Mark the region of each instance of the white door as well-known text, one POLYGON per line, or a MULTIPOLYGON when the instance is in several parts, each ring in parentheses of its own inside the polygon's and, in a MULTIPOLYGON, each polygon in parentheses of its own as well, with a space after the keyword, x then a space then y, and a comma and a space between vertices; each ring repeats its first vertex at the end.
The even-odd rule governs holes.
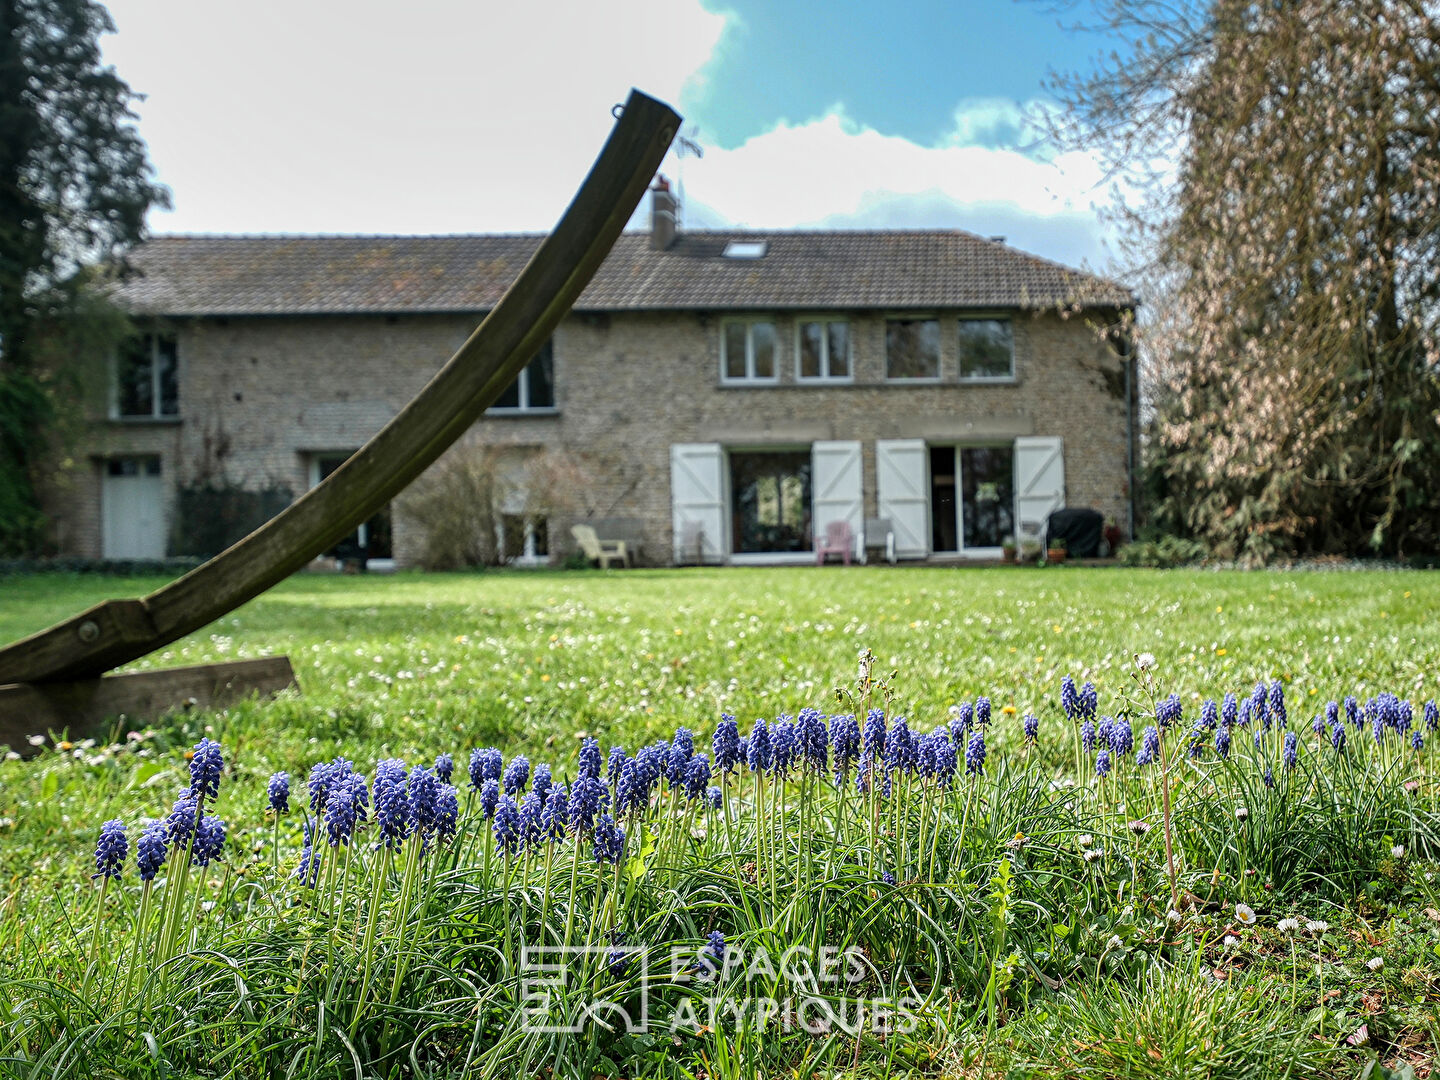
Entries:
POLYGON ((924 558, 929 552, 929 525, 927 448, 923 439, 876 440, 877 497, 879 517, 890 519, 894 530, 896 555, 900 558, 924 558))
POLYGON ((677 564, 723 562, 725 554, 725 510, 722 447, 717 443, 671 444, 671 463, 672 524, 674 540, 674 559, 677 564))
POLYGON ((1016 511, 1017 533, 1019 537, 1038 540, 1044 536, 1049 514, 1065 506, 1065 480, 1062 437, 1024 436, 1016 438, 1014 446, 1015 460, 1016 511))
POLYGON ((812 446, 813 527, 817 536, 823 536, 828 524, 833 521, 844 521, 849 524, 857 558, 863 557, 863 509, 861 444, 857 441, 817 441, 812 446))
POLYGON ((163 490, 159 457, 125 457, 105 461, 102 485, 102 556, 108 559, 159 559, 165 556, 165 529, 163 515, 163 490))

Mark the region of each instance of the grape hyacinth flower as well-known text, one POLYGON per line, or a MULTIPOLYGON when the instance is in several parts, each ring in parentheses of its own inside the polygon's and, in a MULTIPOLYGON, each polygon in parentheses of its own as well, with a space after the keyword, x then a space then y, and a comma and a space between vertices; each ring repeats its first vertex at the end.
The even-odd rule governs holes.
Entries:
POLYGON ((529 780, 530 772, 530 763, 524 755, 516 755, 506 768, 503 775, 503 790, 506 795, 513 796, 523 792, 529 780))
POLYGON ((1142 733, 1141 747, 1136 757, 1136 764, 1141 766, 1153 763, 1157 760, 1160 749, 1160 737, 1158 729, 1151 725, 1145 727, 1142 733))
POLYGON ((493 818, 501 797, 499 782, 493 779, 487 779, 482 787, 479 801, 483 817, 487 820, 493 818))
POLYGON ((223 762, 220 744, 207 738, 203 738, 195 747, 189 766, 191 778, 191 790, 198 800, 217 798, 223 762))
POLYGON ((904 717, 898 717, 893 723, 887 736, 886 753, 886 771, 898 770, 903 773, 912 773, 918 761, 915 738, 904 717))
POLYGON ((502 775, 503 757, 497 748, 484 748, 472 751, 469 768, 471 787, 476 790, 483 789, 485 782, 490 780, 499 781, 502 775))
POLYGON ((356 815, 357 824, 363 824, 368 821, 369 815, 370 795, 365 776, 352 772, 345 777, 344 781, 351 795, 356 815))
POLYGON ((1440 709, 1434 700, 1428 700, 1424 703, 1423 710, 1423 717, 1425 726, 1428 731, 1434 731, 1440 728, 1440 709))
POLYGON ((331 847, 348 846, 356 825, 356 815, 353 795, 348 788, 339 788, 331 791, 325 805, 324 821, 327 834, 327 840, 331 847))
POLYGON ((1197 725, 1189 735, 1188 756, 1192 759, 1202 759, 1205 745, 1205 728, 1197 725))
POLYGON ((1362 724, 1362 715, 1358 705, 1357 699, 1353 696, 1348 696, 1343 700, 1343 705, 1347 719, 1352 726, 1358 729, 1362 724))
POLYGON ((1114 725, 1113 719, 1105 715, 1101 720, 1097 728, 1097 737, 1099 742, 1104 748, 1113 749, 1111 742, 1114 725))
POLYGON ((957 746, 963 744, 968 738, 969 731, 973 725, 973 705, 967 702, 963 702, 957 706, 952 706, 951 710, 953 717, 949 725, 951 730, 952 738, 957 746))
POLYGON ((1110 741, 1111 748, 1117 755, 1128 755, 1133 750, 1134 744, 1133 728, 1128 720, 1118 719, 1111 724, 1110 741))
POLYGON ((570 830, 578 836, 589 833, 593 829, 594 821, 600 811, 603 788, 600 780, 596 777, 582 775, 575 782, 569 794, 567 813, 570 830))
POLYGON ((1038 738, 1038 732, 1039 722, 1038 717, 1027 713, 1022 720, 1022 724, 1025 740, 1027 744, 1034 744, 1038 738))
POLYGON ((858 756, 861 740, 859 727, 854 714, 846 714, 832 717, 830 721, 830 736, 833 749, 834 779, 837 786, 843 785, 847 781, 850 770, 858 756))
POLYGON ((687 799, 693 801, 704 795, 711 778, 711 771, 708 757, 704 752, 693 755, 687 766, 684 787, 687 799))
POLYGON ((1411 734, 1411 741, 1412 749, 1417 752, 1423 749, 1424 740, 1420 731, 1417 727, 1411 734))
POLYGON ((1253 709, 1252 700, 1247 697, 1241 704, 1236 726, 1246 728, 1250 725, 1253 713, 1253 709))
POLYGON ((136 845, 137 863, 137 871, 142 881, 149 882, 155 877, 166 858, 168 830, 164 821, 150 821, 144 828, 136 845))
POLYGON ((1231 743, 1231 731, 1229 725, 1221 724, 1217 731, 1215 738, 1215 749, 1221 760, 1228 759, 1231 743))
POLYGON ((1262 779, 1266 787, 1272 789, 1275 787, 1275 783, 1270 765, 1267 763, 1264 769, 1262 779))
POLYGON ((323 812, 333 780, 335 764, 344 759, 336 758, 335 763, 327 762, 317 762, 312 766, 307 783, 309 794, 309 806, 312 813, 318 815, 323 812))
POLYGON ((947 790, 951 787, 958 768, 958 753, 956 745, 948 738, 938 734, 933 737, 935 760, 935 780, 940 787, 947 790))
POLYGON ((917 773, 924 780, 934 780, 937 766, 937 751, 936 744, 941 738, 948 743, 948 735, 920 735, 916 740, 917 750, 917 773))
POLYGON ((623 747, 617 745, 611 747, 607 757, 606 776, 612 788, 617 784, 625 765, 629 759, 623 747))
POLYGON ((740 742, 737 722, 734 716, 723 713, 712 740, 712 748, 717 771, 723 776, 730 774, 741 761, 740 742))
POLYGON ((175 802, 166 820, 171 845, 181 849, 188 846, 195 832, 197 821, 197 807, 191 791, 186 790, 175 802))
POLYGON ((748 740, 748 767, 755 772, 765 772, 771 768, 773 757, 770 739, 770 732, 765 720, 761 718, 756 721, 748 740))
POLYGON ((1284 737, 1282 755, 1284 765, 1287 770, 1292 770, 1296 768, 1298 760, 1298 738, 1294 731, 1287 731, 1284 737))
POLYGON ((1317 736, 1323 736, 1326 729, 1325 719, 1318 713, 1313 717, 1311 726, 1313 734, 1317 736))
POLYGON ((1396 725, 1397 730, 1402 734, 1411 730, 1413 719, 1413 710, 1409 700, 1401 700, 1398 705, 1398 717, 1396 725))
POLYGON ((717 786, 712 786, 707 790, 706 797, 707 805, 712 809, 719 810, 722 806, 724 797, 721 788, 717 786))
POLYGON ((511 856, 520 849, 523 840, 522 825, 519 811, 512 799, 507 796, 499 801, 493 813, 492 830, 497 847, 502 852, 511 856))
POLYGON ((319 861, 314 854, 313 843, 313 832, 310 824, 307 820, 304 824, 303 843, 300 861, 292 877, 301 883, 302 887, 311 888, 315 887, 319 872, 319 861))
POLYGON ((983 730, 988 727, 991 721, 991 703, 989 697, 981 696, 975 700, 975 725, 983 730))
POLYGON ((204 867, 221 858, 226 840, 227 828, 223 821, 212 815, 206 814, 197 826, 195 840, 192 850, 192 865, 204 867))
POLYGON ((545 764, 538 764, 534 767, 530 790, 541 798, 542 804, 548 797, 548 793, 553 781, 550 767, 545 764))
POLYGON ((457 789, 452 785, 447 783, 441 785, 437 801, 436 831, 437 843, 448 844, 457 834, 459 809, 457 789))
POLYGON ((1264 731, 1268 731, 1271 726, 1271 719, 1269 710, 1268 689, 1264 681, 1259 681, 1253 690, 1250 699, 1252 716, 1261 724, 1264 731))
POLYGON ((454 766, 453 757, 450 753, 442 753, 436 757, 433 767, 434 774, 438 777, 442 784, 451 784, 454 766))
POLYGON ((422 848, 435 829, 438 813, 437 802, 441 785, 435 775, 423 766, 417 765, 410 770, 407 780, 407 796, 413 828, 422 838, 422 848))
POLYGON ((119 818, 103 822, 95 851, 96 872, 91 878, 119 878, 124 863, 128 855, 129 844, 124 823, 119 818))
POLYGON ((1197 728, 1202 731, 1207 731, 1217 729, 1219 722, 1219 710, 1213 699, 1207 699, 1202 704, 1197 728))
POLYGON ((1087 755, 1093 753, 1097 734, 1094 721, 1087 718, 1082 723, 1080 729, 1080 735, 1082 750, 1087 755))
MULTIPOLYGON (((374 783, 374 795, 380 846, 393 850, 401 845, 411 832, 413 823, 407 788, 407 767, 402 759, 385 759, 376 764, 374 783)), ((495 789, 498 797, 498 784, 495 789)))
POLYGON ((1079 706, 1078 693, 1073 679, 1067 674, 1061 679, 1060 702, 1067 719, 1073 721, 1079 717, 1079 706))
POLYGON ((1237 701, 1233 692, 1227 692, 1224 697, 1220 712, 1221 721, 1226 727, 1234 726, 1238 720, 1237 701))
POLYGON ((697 966, 697 970, 713 977, 722 968, 726 950, 726 944, 723 934, 719 931, 713 931, 707 935, 707 942, 701 951, 697 966))
POLYGON ((824 717, 818 709, 806 707, 800 710, 796 723, 796 733, 801 756, 806 765, 815 773, 823 776, 828 772, 829 762, 830 736, 824 717))
POLYGON ((983 730, 977 728, 971 735, 965 753, 966 775, 981 775, 984 771, 984 763, 987 753, 983 730))
POLYGON ((642 812, 648 803, 648 791, 644 783, 643 768, 637 760, 629 760, 625 764, 616 787, 615 798, 615 813, 620 814, 628 810, 642 812))
POLYGON ((889 870, 882 870, 881 879, 886 885, 895 886, 897 883, 897 879, 893 872, 889 870))
POLYGON ((1080 715, 1084 718, 1093 720, 1098 710, 1098 694, 1094 682, 1086 681, 1079 690, 1078 701, 1080 715))
POLYGON ((271 776, 267 784, 267 794, 270 809, 277 814, 288 814, 289 810, 290 781, 289 774, 280 770, 271 776))
POLYGON ((610 815, 606 814, 601 816, 595 827, 593 841, 593 854, 595 862, 618 864, 623 854, 626 834, 622 827, 618 827, 610 815))
POLYGON ((1344 753, 1346 747, 1347 735, 1345 727, 1341 723, 1337 722, 1331 731, 1331 740, 1332 746, 1336 751, 1344 753))
POLYGON ((800 753, 793 726, 788 717, 781 716, 776 718, 771 730, 771 740, 772 766, 775 776, 782 778, 788 775, 800 753))
POLYGON ((1102 748, 1096 755, 1095 770, 1097 776, 1103 779, 1108 776, 1111 770, 1111 765, 1110 750, 1102 748))
POLYGON ((1172 693, 1155 707, 1155 715, 1158 727, 1165 730, 1182 719, 1183 707, 1177 694, 1172 693))
POLYGON ((1276 726, 1282 729, 1286 728, 1288 716, 1285 700, 1283 684, 1278 679, 1271 683, 1269 691, 1269 711, 1275 722, 1276 726))
POLYGON ((694 743, 693 734, 683 726, 677 728, 667 755, 665 770, 665 780, 670 789, 679 789, 685 782, 689 763, 694 754, 694 743))
POLYGON ((546 838, 562 841, 566 836, 568 812, 568 797, 565 785, 554 785, 549 789, 540 818, 541 831, 546 838))
POLYGON ((578 755, 577 778, 599 779, 601 771, 601 756, 597 740, 592 737, 586 737, 582 742, 578 755))

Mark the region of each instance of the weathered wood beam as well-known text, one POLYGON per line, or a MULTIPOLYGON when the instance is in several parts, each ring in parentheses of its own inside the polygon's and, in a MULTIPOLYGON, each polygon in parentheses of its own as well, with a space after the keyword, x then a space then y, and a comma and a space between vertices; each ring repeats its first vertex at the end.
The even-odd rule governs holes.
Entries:
POLYGON ((283 656, 122 674, 58 683, 27 683, 0 685, 0 743, 27 757, 38 750, 29 743, 29 737, 64 732, 73 741, 104 734, 105 726, 121 715, 149 723, 166 713, 189 708, 220 708, 254 694, 265 698, 297 684, 289 659, 283 656))
POLYGON ((668 106, 633 90, 603 150, 564 216, 491 313, 414 400, 339 469, 266 524, 187 575, 140 600, 108 601, 0 650, 0 684, 93 677, 189 634, 276 584, 344 537, 399 493, 479 418, 510 384, 556 328, 608 254, 664 157, 681 119, 668 106))

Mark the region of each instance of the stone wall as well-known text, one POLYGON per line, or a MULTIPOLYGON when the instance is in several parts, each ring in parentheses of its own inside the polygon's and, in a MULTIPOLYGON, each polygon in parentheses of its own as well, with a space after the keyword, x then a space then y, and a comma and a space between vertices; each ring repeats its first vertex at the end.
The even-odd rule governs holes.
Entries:
MULTIPOLYGON (((1124 525, 1127 517, 1126 440, 1123 365, 1092 328, 1052 313, 1013 316, 1016 378, 1007 384, 959 384, 956 315, 941 312, 941 381, 914 385, 885 381, 884 314, 850 313, 855 380, 847 384, 800 384, 796 377, 794 315, 774 314, 779 339, 778 386, 724 386, 720 377, 721 314, 657 313, 571 314, 554 336, 556 410, 545 415, 486 415, 462 441, 534 451, 545 449, 566 465, 572 518, 633 517, 645 522, 645 561, 667 563, 672 552, 669 447, 676 442, 719 442, 732 447, 803 447, 818 439, 859 439, 863 445, 865 514, 876 515, 874 440, 918 437, 940 443, 1006 442, 1021 434, 1064 437, 1067 505, 1094 507, 1124 525)), ((476 316, 321 316, 190 320, 178 324, 180 422, 108 421, 102 392, 90 404, 95 420, 76 456, 71 485, 49 493, 63 531, 56 537, 67 553, 100 555, 100 474, 107 456, 158 453, 170 498, 179 486, 208 483, 246 488, 308 489, 314 454, 356 449, 416 394, 474 328, 476 316)), ((419 545, 402 511, 395 516, 396 562, 411 562, 419 545)), ((552 558, 572 548, 564 515, 550 521, 552 558)))

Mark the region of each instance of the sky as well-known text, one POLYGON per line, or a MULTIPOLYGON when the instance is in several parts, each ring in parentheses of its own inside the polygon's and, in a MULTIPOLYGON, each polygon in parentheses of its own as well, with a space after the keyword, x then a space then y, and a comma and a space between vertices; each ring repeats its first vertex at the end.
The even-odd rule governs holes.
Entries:
POLYGON ((1093 157, 1046 148, 1028 117, 1051 104, 1043 85, 1048 69, 1085 69, 1105 41, 1059 27, 1062 18, 1046 0, 511 0, 344 0, 258 0, 226 5, 182 0, 109 0, 117 32, 103 40, 105 58, 144 99, 136 112, 160 179, 172 189, 174 209, 151 212, 156 233, 438 233, 546 231, 557 221, 613 125, 610 110, 634 86, 677 107, 702 156, 669 157, 661 170, 680 185, 686 228, 965 228, 1071 265, 1105 270, 1112 256, 1110 231, 1097 213, 1110 196, 1093 157))

